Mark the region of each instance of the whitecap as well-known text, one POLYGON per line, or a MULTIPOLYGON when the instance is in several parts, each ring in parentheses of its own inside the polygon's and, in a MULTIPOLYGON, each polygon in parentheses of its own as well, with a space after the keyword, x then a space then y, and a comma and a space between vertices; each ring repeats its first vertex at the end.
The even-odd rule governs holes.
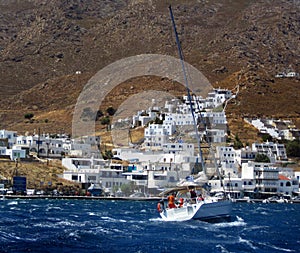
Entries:
POLYGON ((16 201, 10 201, 12 202, 8 202, 7 205, 18 205, 18 202, 16 201))
POLYGON ((296 252, 296 251, 291 249, 287 249, 273 245, 268 244, 264 243, 259 243, 262 245, 273 249, 287 252, 296 252))
POLYGON ((79 234, 78 235, 78 231, 74 231, 76 232, 70 232, 68 236, 71 237, 71 238, 76 240, 81 238, 79 234))
POLYGON ((231 252, 229 251, 224 247, 222 245, 218 244, 217 246, 216 244, 216 248, 220 249, 222 253, 227 253, 231 252))
POLYGON ((102 216, 104 217, 100 217, 104 220, 110 220, 114 221, 116 219, 110 218, 112 217, 102 216))
POLYGON ((238 216, 236 216, 237 220, 240 221, 244 221, 244 219, 238 216))
POLYGON ((239 241, 240 243, 244 243, 250 247, 251 248, 255 250, 258 248, 256 247, 252 244, 250 240, 242 239, 244 238, 239 237, 239 241))
POLYGON ((271 246, 272 248, 283 251, 288 252, 297 252, 295 250, 287 249, 275 246, 271 246))
POLYGON ((102 219, 107 221, 114 222, 119 222, 126 223, 127 221, 123 219, 117 219, 109 217, 101 217, 102 219))
POLYGON ((230 222, 218 223, 214 224, 215 227, 223 228, 230 227, 240 227, 245 226, 248 224, 242 220, 241 221, 237 220, 237 221, 230 222))
POLYGON ((49 206, 51 207, 47 207, 46 210, 47 212, 51 210, 64 210, 60 207, 54 206, 49 206))
POLYGON ((155 222, 159 221, 163 221, 163 219, 159 217, 155 218, 150 218, 149 221, 154 221, 155 222))

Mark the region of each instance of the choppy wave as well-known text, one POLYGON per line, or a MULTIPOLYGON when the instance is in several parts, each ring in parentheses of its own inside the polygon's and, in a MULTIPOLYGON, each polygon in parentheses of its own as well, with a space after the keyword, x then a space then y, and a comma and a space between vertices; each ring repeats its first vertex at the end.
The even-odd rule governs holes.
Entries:
POLYGON ((274 253, 285 252, 297 252, 299 240, 296 232, 300 229, 299 221, 300 205, 296 205, 264 204, 235 203, 233 207, 233 221, 229 222, 213 223, 198 221, 174 222, 164 222, 156 211, 155 203, 151 202, 122 201, 44 200, 33 200, 19 201, 6 201, 1 205, 0 230, 0 252, 54 252, 64 248, 66 252, 159 252, 182 251, 184 243, 184 251, 198 252, 270 252, 274 253), (281 215, 280 210, 289 215, 281 215), (262 215, 265 211, 269 215, 262 215))

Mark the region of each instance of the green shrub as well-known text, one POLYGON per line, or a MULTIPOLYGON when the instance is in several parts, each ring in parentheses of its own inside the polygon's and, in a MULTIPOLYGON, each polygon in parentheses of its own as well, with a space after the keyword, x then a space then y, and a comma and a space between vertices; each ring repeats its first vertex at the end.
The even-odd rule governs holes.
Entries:
POLYGON ((32 113, 26 113, 24 116, 25 119, 32 119, 34 116, 34 114, 32 113))

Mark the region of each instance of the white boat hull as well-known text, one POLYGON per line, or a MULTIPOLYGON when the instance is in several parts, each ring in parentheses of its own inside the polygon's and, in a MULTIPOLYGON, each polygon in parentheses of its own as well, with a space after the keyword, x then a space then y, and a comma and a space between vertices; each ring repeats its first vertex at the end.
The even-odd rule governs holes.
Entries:
POLYGON ((196 204, 188 204, 180 208, 164 209, 160 214, 163 220, 168 221, 182 221, 194 219, 205 220, 209 220, 220 219, 225 218, 226 219, 230 218, 232 208, 232 204, 231 200, 222 200, 218 201, 201 201, 196 204))

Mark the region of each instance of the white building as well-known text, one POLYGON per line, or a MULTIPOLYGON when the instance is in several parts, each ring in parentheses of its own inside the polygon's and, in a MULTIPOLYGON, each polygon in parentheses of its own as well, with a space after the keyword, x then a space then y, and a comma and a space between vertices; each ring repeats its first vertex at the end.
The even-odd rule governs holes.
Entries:
POLYGON ((13 161, 17 159, 27 158, 26 157, 26 150, 20 149, 22 148, 16 147, 15 146, 11 149, 6 149, 6 155, 10 156, 10 159, 13 161))
POLYGON ((71 156, 80 157, 91 157, 92 152, 91 148, 91 144, 79 143, 75 143, 71 142, 69 143, 65 143, 63 144, 63 148, 66 153, 71 156))
POLYGON ((299 192, 299 181, 296 179, 290 178, 284 175, 280 174, 279 175, 279 180, 278 191, 280 194, 292 196, 297 193, 299 192))
POLYGON ((243 188, 244 192, 252 193, 258 193, 266 195, 276 194, 278 190, 279 169, 275 166, 269 163, 261 163, 250 162, 242 164, 242 174, 243 188))
POLYGON ((168 142, 169 138, 175 131, 175 125, 171 125, 151 124, 144 130, 144 143, 145 147, 153 148, 153 147, 157 148, 161 148, 164 144, 168 142))
POLYGON ((37 136, 39 135, 21 136, 23 135, 16 137, 16 144, 20 146, 27 147, 28 147, 30 152, 34 152, 38 154, 39 156, 50 157, 61 157, 64 152, 65 154, 65 151, 63 147, 64 139, 61 139, 51 138, 47 135, 43 135, 37 136))
POLYGON ((236 153, 236 160, 241 167, 243 163, 248 163, 248 161, 254 161, 256 156, 257 152, 252 150, 251 148, 247 147, 235 151, 236 153))
POLYGON ((255 152, 264 154, 271 158, 274 157, 276 161, 277 160, 287 160, 286 150, 284 144, 280 144, 271 142, 267 142, 265 143, 253 143, 252 146, 252 150, 255 152))
POLYGON ((243 185, 243 183, 241 178, 232 178, 227 177, 222 180, 222 185, 221 182, 219 179, 210 180, 209 179, 208 184, 211 188, 211 192, 214 193, 220 192, 224 192, 234 198, 241 198, 243 195, 242 191, 243 185))
POLYGON ((125 169, 121 164, 112 163, 107 160, 90 158, 62 158, 62 165, 67 168, 63 175, 64 179, 84 184, 89 184, 93 183, 95 184, 99 184, 106 188, 119 187, 123 184, 130 182, 122 175, 125 169))
POLYGON ((180 113, 167 113, 166 115, 165 113, 165 117, 164 124, 167 125, 171 125, 182 126, 193 125, 193 118, 191 113, 184 113, 186 114, 180 113))
POLYGON ((216 149, 216 158, 219 162, 221 166, 220 172, 222 176, 227 176, 227 175, 229 172, 232 178, 236 178, 239 176, 239 172, 238 171, 239 165, 236 157, 237 155, 237 151, 232 147, 221 146, 217 146, 216 149))
POLYGON ((137 115, 133 116, 132 119, 132 125, 135 126, 146 126, 148 123, 156 118, 158 114, 156 110, 152 110, 152 108, 150 108, 146 111, 138 111, 137 115))
POLYGON ((10 148, 16 143, 17 133, 16 131, 10 131, 6 130, 2 129, 4 130, 0 130, 0 139, 7 139, 8 143, 8 147, 10 148))

